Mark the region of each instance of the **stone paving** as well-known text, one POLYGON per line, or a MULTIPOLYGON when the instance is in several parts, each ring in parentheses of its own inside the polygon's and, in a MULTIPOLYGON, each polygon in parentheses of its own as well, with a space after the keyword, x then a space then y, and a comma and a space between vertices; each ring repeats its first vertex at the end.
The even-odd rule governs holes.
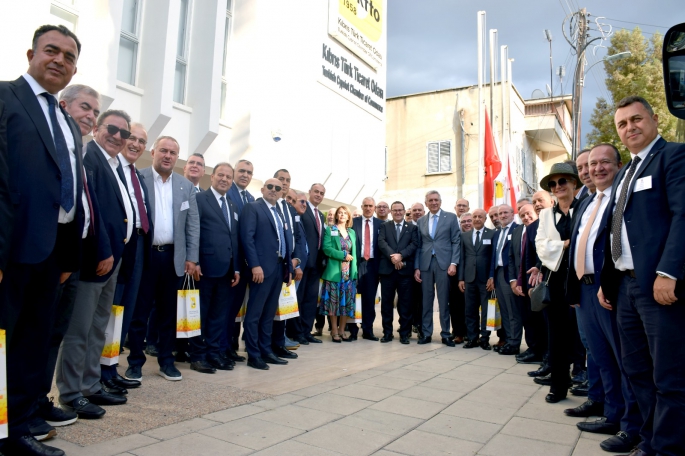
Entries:
POLYGON ((268 372, 254 371, 243 364, 233 371, 213 375, 199 374, 180 364, 184 377, 274 394, 267 399, 219 411, 177 423, 83 447, 57 438, 47 443, 62 448, 71 456, 94 455, 102 456, 119 455, 157 456, 184 455, 371 455, 512 455, 583 456, 608 455, 599 448, 599 442, 608 436, 581 433, 575 426, 578 419, 566 417, 561 410, 581 404, 584 399, 573 397, 556 405, 543 402, 548 388, 538 386, 525 374, 536 365, 518 365, 513 357, 476 349, 451 348, 434 341, 431 345, 401 345, 397 339, 388 344, 361 340, 352 343, 334 344, 324 335, 325 343, 300 347, 298 359, 285 366, 272 366, 268 372))

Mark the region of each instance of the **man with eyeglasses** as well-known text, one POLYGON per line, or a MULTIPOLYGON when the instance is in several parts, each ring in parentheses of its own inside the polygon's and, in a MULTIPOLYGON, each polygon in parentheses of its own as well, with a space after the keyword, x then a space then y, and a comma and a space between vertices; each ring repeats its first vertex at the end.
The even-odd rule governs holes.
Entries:
POLYGON ((184 177, 193 183, 194 188, 197 193, 204 191, 199 185, 201 179, 205 174, 205 163, 204 156, 199 153, 193 153, 188 158, 183 170, 184 172, 184 177))
POLYGON ((460 229, 463 233, 464 230, 461 229, 461 217, 465 214, 470 210, 470 204, 467 200, 462 198, 456 201, 454 209, 457 216, 460 221, 460 229))
POLYGON ((92 174, 92 184, 99 206, 99 213, 103 228, 95 242, 85 242, 82 265, 71 322, 63 340, 57 364, 56 381, 62 406, 84 418, 100 418, 106 413, 101 405, 120 405, 128 402, 123 391, 111 391, 101 383, 100 358, 105 342, 105 331, 110 317, 119 270, 130 271, 130 264, 122 265, 125 247, 132 238, 135 222, 135 215, 118 157, 130 135, 130 118, 126 112, 118 110, 108 110, 100 115, 93 133, 93 140, 87 145, 84 163, 87 172, 92 174))
POLYGON ((387 202, 383 201, 380 201, 376 206, 376 216, 381 222, 385 222, 391 219, 389 217, 390 215, 390 208, 387 202))

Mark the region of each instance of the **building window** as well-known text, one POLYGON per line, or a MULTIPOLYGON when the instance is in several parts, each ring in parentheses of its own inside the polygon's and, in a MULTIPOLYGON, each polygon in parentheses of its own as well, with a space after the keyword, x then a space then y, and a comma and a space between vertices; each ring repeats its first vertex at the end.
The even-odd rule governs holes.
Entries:
POLYGON ((225 30, 223 52, 222 72, 221 91, 220 118, 225 120, 227 112, 226 100, 227 88, 227 68, 228 46, 231 35, 233 14, 232 7, 232 0, 227 0, 226 9, 225 30))
POLYGON ((52 17, 52 23, 55 25, 63 25, 73 32, 74 32, 75 34, 78 20, 78 12, 75 8, 75 0, 62 0, 64 1, 54 0, 50 6, 50 13, 52 17))
POLYGON ((117 79, 131 85, 135 85, 138 49, 139 43, 139 22, 140 0, 124 0, 120 39, 117 73, 117 79))
POLYGON ((180 0, 180 7, 179 24, 177 40, 177 54, 176 59, 173 101, 182 104, 185 102, 186 77, 188 61, 187 50, 189 15, 189 0, 180 0))
POLYGON ((452 172, 451 147, 451 141, 435 141, 427 143, 427 174, 436 173, 452 172))

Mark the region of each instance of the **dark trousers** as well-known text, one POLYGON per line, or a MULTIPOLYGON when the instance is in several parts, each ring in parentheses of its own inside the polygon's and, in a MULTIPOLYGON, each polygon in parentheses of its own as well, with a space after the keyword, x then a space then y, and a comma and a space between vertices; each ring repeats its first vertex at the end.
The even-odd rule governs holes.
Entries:
MULTIPOLYGON (((12 439, 29 434, 28 421, 35 412, 37 399, 44 390, 46 367, 49 357, 51 338, 58 306, 57 298, 60 272, 57 247, 43 262, 36 264, 9 263, 0 286, 0 328, 6 328, 6 345, 7 399, 9 434, 12 439)), ((57 244, 61 241, 58 233, 57 244)))
MULTIPOLYGON (((378 269, 379 259, 372 258, 367 261, 362 259, 358 264, 358 271, 357 292, 361 294, 362 312, 362 320, 361 327, 363 334, 373 335, 373 325, 376 317, 375 306, 375 301, 380 279, 378 269)), ((359 329, 357 324, 351 323, 348 327, 352 336, 357 336, 359 329)))
POLYGON ((221 334, 220 343, 220 351, 226 351, 229 347, 233 347, 237 349, 241 323, 235 321, 244 300, 247 286, 251 281, 251 271, 248 267, 244 266, 240 272, 240 281, 236 286, 230 287, 229 294, 230 292, 229 306, 227 306, 227 313, 225 321, 225 326, 221 334))
POLYGON ((274 273, 265 276, 263 282, 259 284, 254 282, 250 282, 249 298, 243 323, 245 345, 248 356, 256 358, 272 354, 272 342, 273 320, 278 307, 278 301, 282 286, 283 278, 286 266, 281 263, 274 273))
POLYGON ((581 339, 575 309, 571 307, 571 312, 570 316, 572 321, 571 325, 569 329, 572 343, 570 349, 570 360, 573 365, 572 373, 574 375, 582 371, 587 369, 586 365, 587 351, 581 339))
POLYGON ((394 309, 394 300, 396 292, 398 297, 397 308, 399 316, 399 333, 400 337, 410 337, 412 318, 411 312, 412 294, 412 283, 414 280, 412 275, 403 275, 394 270, 390 275, 380 275, 381 295, 381 311, 383 330, 384 335, 388 336, 392 336, 393 331, 394 309))
POLYGON ((531 351, 536 355, 542 357, 547 353, 548 347, 548 337, 547 324, 542 312, 535 312, 531 310, 530 298, 526 295, 523 299, 523 311, 524 319, 523 324, 525 332, 524 332, 526 343, 531 351))
POLYGON ((285 347, 285 334, 286 320, 282 321, 275 321, 274 319, 272 327, 272 347, 285 347))
POLYGON ((450 276, 450 284, 449 307, 452 330, 452 335, 455 337, 465 337, 467 332, 465 314, 465 295, 460 290, 458 286, 459 282, 457 273, 453 276, 450 276))
POLYGON ((157 346, 158 352, 158 362, 160 366, 166 366, 174 363, 173 351, 175 347, 176 336, 177 292, 182 285, 183 279, 177 276, 174 265, 174 252, 173 247, 161 252, 154 248, 150 252, 149 266, 144 270, 132 320, 129 330, 129 338, 130 352, 127 359, 130 366, 142 366, 147 361, 144 352, 145 345, 144 340, 146 335, 150 313, 154 305, 159 330, 157 346))
POLYGON ((423 296, 422 285, 414 279, 412 279, 412 325, 418 327, 420 331, 422 327, 423 307, 423 296))
POLYGON ((588 399, 600 403, 604 403, 605 399, 605 393, 600 372, 600 368, 595 361, 592 353, 589 347, 586 335, 584 329, 586 323, 581 320, 581 308, 576 308, 576 317, 579 335, 581 342, 584 347, 586 355, 586 362, 587 370, 586 370, 588 386, 588 399))
MULTIPOLYGON (((114 298, 114 303, 124 307, 120 344, 123 345, 133 317, 144 266, 144 256, 145 238, 141 236, 136 235, 136 239, 132 240, 136 245, 135 255, 132 268, 126 282, 122 283, 117 283, 114 298)), ((116 365, 109 366, 101 365, 101 375, 103 380, 107 380, 116 377, 117 374, 116 365)))
POLYGON ((498 337, 505 342, 509 343, 509 340, 512 336, 512 332, 510 326, 510 316, 509 311, 513 306, 512 300, 514 296, 509 283, 505 276, 505 271, 504 267, 497 267, 495 270, 495 276, 494 278, 496 295, 500 309, 501 319, 501 328, 497 332, 498 337))
POLYGON ((589 348, 588 359, 588 375, 590 371, 590 360, 591 356, 600 373, 601 379, 600 383, 603 387, 602 403, 604 401, 604 415, 609 423, 620 423, 622 430, 627 432, 632 436, 637 435, 642 424, 642 419, 636 399, 627 377, 624 373, 618 328, 615 311, 608 311, 600 306, 597 298, 598 284, 581 284, 581 302, 577 312, 589 348))
POLYGON ((145 345, 153 345, 157 348, 157 342, 159 342, 159 328, 157 325, 157 312, 153 305, 150 311, 150 315, 147 320, 147 330, 145 333, 145 345))
POLYGON ((577 326, 572 318, 571 312, 574 310, 564 301, 563 290, 556 290, 552 292, 552 302, 546 309, 548 321, 549 345, 549 363, 551 367, 552 382, 550 392, 564 396, 567 392, 569 382, 570 354, 573 343, 571 330, 572 326, 577 326))
POLYGON ((304 268, 303 275, 297 290, 297 294, 300 316, 296 318, 289 319, 286 323, 288 337, 292 339, 303 337, 310 334, 317 315, 318 302, 319 284, 321 277, 321 273, 316 266, 312 268, 304 268))
POLYGON ((469 340, 477 340, 480 336, 488 341, 491 333, 487 328, 487 303, 490 293, 486 289, 486 281, 473 280, 475 281, 465 284, 465 316, 467 331, 466 335, 469 340))
POLYGON ((621 281, 617 306, 617 317, 624 368, 634 392, 642 415, 643 422, 640 432, 641 442, 638 447, 649 455, 672 456, 685 454, 685 435, 682 431, 682 425, 685 421, 685 344, 681 343, 685 318, 685 305, 680 300, 671 305, 660 305, 654 300, 651 291, 647 294, 640 290, 636 279, 626 276, 621 281))
POLYGON ((191 362, 220 358, 220 340, 222 332, 226 327, 227 308, 230 307, 230 290, 232 281, 234 277, 234 272, 232 268, 224 277, 202 277, 198 283, 200 292, 200 303, 201 335, 188 339, 191 362))

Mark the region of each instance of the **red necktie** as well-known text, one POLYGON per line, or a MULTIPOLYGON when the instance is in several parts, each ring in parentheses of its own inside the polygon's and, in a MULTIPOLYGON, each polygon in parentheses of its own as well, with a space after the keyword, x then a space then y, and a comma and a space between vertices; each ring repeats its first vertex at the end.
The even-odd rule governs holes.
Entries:
POLYGON ((143 231, 147 234, 149 229, 149 222, 144 203, 140 183, 136 174, 134 165, 130 163, 129 168, 130 168, 131 180, 134 188, 134 192, 137 202, 138 210, 138 214, 140 218, 143 231))
POLYGON ((527 240, 527 230, 525 230, 522 237, 521 257, 520 262, 519 274, 517 280, 517 285, 523 287, 524 283, 523 276, 524 278, 524 273, 525 255, 527 240))
POLYGON ((319 213, 317 208, 314 208, 314 212, 318 234, 318 249, 322 248, 321 247, 321 222, 319 217, 319 213))
POLYGON ((364 250, 363 255, 364 259, 368 261, 370 257, 370 248, 371 240, 370 233, 369 220, 367 219, 366 221, 364 237, 364 250))

